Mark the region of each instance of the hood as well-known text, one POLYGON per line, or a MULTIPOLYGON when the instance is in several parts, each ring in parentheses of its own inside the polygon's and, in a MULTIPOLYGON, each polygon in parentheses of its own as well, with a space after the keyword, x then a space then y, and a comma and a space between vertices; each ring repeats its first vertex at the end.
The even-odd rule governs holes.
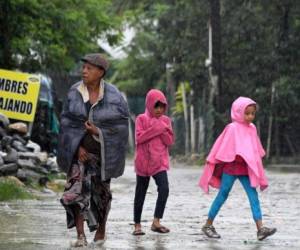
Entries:
POLYGON ((233 122, 235 121, 237 122, 244 123, 244 113, 247 106, 255 104, 256 106, 256 102, 251 99, 247 97, 239 97, 232 103, 231 112, 231 118, 233 122))
POLYGON ((166 110, 167 108, 167 101, 165 95, 159 90, 155 89, 151 89, 147 94, 146 99, 146 114, 147 112, 150 116, 154 116, 154 107, 156 102, 159 101, 164 104, 166 105, 166 110))

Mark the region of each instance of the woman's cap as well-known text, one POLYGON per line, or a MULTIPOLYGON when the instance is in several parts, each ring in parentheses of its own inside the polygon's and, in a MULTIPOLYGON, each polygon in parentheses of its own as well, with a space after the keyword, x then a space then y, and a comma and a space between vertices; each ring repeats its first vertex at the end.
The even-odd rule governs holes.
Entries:
POLYGON ((99 53, 92 53, 90 54, 86 54, 83 58, 82 56, 81 61, 86 62, 101 68, 107 71, 109 67, 109 63, 108 62, 104 56, 105 55, 103 55, 99 53))

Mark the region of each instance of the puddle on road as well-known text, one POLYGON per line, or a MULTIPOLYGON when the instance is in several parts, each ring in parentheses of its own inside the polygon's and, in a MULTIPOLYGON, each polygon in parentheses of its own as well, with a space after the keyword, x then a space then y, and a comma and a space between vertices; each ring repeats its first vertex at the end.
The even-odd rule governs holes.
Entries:
MULTIPOLYGON (((171 233, 167 235, 160 235, 150 230, 157 194, 155 185, 151 182, 144 206, 142 221, 146 235, 137 237, 131 235, 133 229, 132 220, 133 201, 135 177, 133 170, 128 169, 123 177, 117 180, 113 187, 113 197, 112 206, 107 225, 108 239, 101 249, 110 250, 122 249, 145 250, 205 249, 224 250, 260 250, 271 249, 276 250, 287 249, 300 249, 299 232, 300 193, 296 191, 300 184, 299 174, 289 174, 269 173, 270 188, 260 194, 266 225, 275 225, 279 230, 273 237, 262 242, 256 241, 256 229, 252 220, 248 202, 241 203, 240 200, 246 197, 240 186, 236 185, 229 200, 223 208, 216 222, 217 229, 222 236, 221 240, 209 240, 201 232, 201 226, 204 221, 209 206, 214 196, 214 192, 208 196, 202 194, 196 185, 199 174, 197 169, 173 169, 169 176, 170 186, 170 194, 163 223, 171 229, 171 233), (241 213, 245 216, 235 216, 241 213), (286 231, 286 225, 290 225, 286 231)), ((59 201, 59 197, 52 197, 41 200, 0 202, 0 250, 65 250, 69 249, 70 241, 74 239, 76 234, 74 229, 66 230, 65 212, 59 201)), ((88 243, 92 240, 94 234, 87 231, 88 243)), ((90 246, 83 249, 94 249, 90 246)))
POLYGON ((0 236, 0 240, 1 244, 0 249, 25 249, 43 249, 47 250, 54 249, 59 249, 64 246, 68 247, 66 240, 67 235, 64 236, 61 234, 67 230, 62 230, 65 226, 64 212, 59 204, 58 200, 53 198, 50 200, 43 200, 45 201, 34 200, 3 202, 0 203, 0 223, 1 227, 0 236))

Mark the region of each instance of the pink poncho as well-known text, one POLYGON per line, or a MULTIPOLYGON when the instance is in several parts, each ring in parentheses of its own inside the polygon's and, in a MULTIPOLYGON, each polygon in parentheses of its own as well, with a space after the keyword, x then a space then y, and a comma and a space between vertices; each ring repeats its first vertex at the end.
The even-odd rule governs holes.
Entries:
POLYGON ((224 162, 231 162, 235 160, 236 155, 240 156, 244 159, 248 166, 248 172, 251 186, 255 188, 259 186, 262 191, 268 186, 268 182, 264 170, 262 162, 262 157, 266 154, 259 139, 255 125, 252 123, 248 123, 244 121, 244 114, 246 107, 252 104, 257 105, 254 101, 246 97, 239 97, 232 103, 231 114, 232 122, 227 125, 215 142, 207 158, 203 173, 199 181, 199 185, 207 194, 209 190, 209 185, 216 188, 219 188, 221 183, 220 175, 214 173, 216 164, 224 162))

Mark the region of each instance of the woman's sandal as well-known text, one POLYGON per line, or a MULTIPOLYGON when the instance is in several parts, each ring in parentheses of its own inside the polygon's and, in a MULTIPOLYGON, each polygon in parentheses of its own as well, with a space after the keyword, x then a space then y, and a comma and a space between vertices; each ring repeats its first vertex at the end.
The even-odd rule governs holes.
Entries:
POLYGON ((141 229, 137 229, 133 231, 132 234, 132 235, 136 236, 145 235, 145 231, 144 233, 141 229))
POLYGON ((71 247, 84 247, 88 245, 85 235, 81 234, 80 234, 75 242, 71 242, 71 247))
POLYGON ((95 240, 95 238, 91 244, 93 246, 97 247, 98 245, 98 247, 103 245, 106 241, 106 237, 103 239, 95 240))
POLYGON ((153 232, 162 233, 168 233, 171 231, 169 229, 163 226, 161 226, 157 227, 153 225, 152 224, 151 229, 153 232))

